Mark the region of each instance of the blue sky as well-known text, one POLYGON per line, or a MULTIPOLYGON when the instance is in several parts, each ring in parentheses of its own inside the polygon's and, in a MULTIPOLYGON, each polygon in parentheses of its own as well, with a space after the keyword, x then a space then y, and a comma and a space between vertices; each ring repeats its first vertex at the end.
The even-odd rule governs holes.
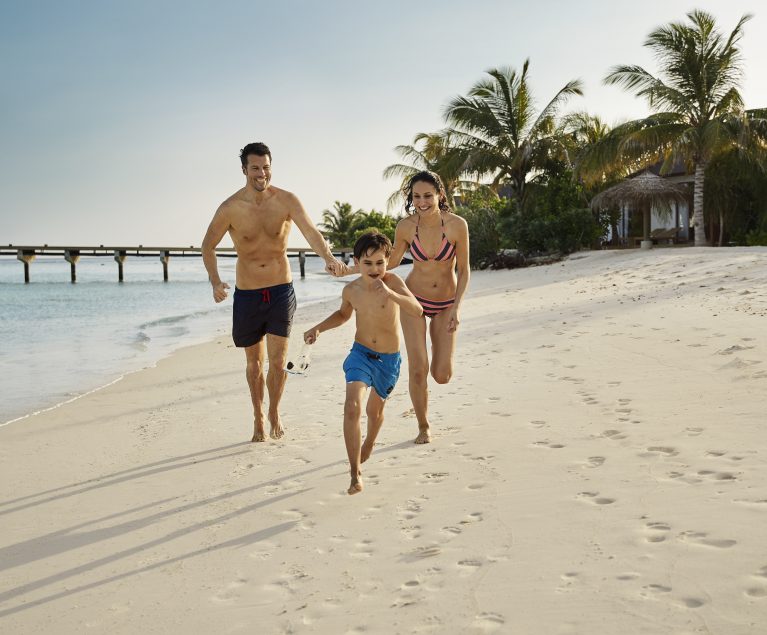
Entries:
MULTIPOLYGON (((198 245, 218 204, 244 184, 238 161, 239 149, 248 141, 265 141, 273 151, 274 184, 297 193, 316 222, 335 200, 348 201, 356 208, 382 210, 396 183, 382 180, 383 168, 399 160, 393 146, 410 142, 415 134, 443 128, 442 110, 449 98, 466 92, 490 67, 506 65, 518 68, 529 57, 531 82, 538 105, 543 105, 570 79, 581 78, 585 85, 585 97, 571 100, 568 110, 587 110, 612 123, 646 114, 646 105, 617 87, 606 87, 600 82, 613 64, 638 63, 655 72, 654 60, 642 44, 653 27, 683 18, 693 7, 713 12, 722 30, 729 32, 743 13, 753 13, 742 42, 746 73, 742 88, 747 107, 767 107, 767 11, 756 2, 650 0, 639 2, 443 0, 364 2, 350 0, 245 2, 71 0, 67 2, 2 0, 0 10, 0 243, 198 245)), ((305 244, 296 232, 290 245, 305 244)))

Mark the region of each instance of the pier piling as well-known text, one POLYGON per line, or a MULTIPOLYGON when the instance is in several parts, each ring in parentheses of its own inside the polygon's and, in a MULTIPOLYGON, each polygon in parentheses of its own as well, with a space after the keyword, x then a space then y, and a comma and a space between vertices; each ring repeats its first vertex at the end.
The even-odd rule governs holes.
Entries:
POLYGON ((124 282, 123 267, 127 254, 125 250, 114 250, 114 259, 118 265, 118 282, 124 282))
POLYGON ((35 259, 35 250, 25 250, 19 249, 17 253, 17 259, 23 263, 24 267, 24 280, 27 285, 30 281, 30 271, 29 266, 31 262, 35 259))
POLYGON ((76 264, 79 260, 80 254, 79 250, 72 249, 68 249, 64 251, 65 260, 70 263, 71 269, 71 282, 76 284, 76 264))
POLYGON ((170 256, 170 252, 166 250, 165 251, 161 251, 160 255, 160 259, 163 265, 163 276, 164 282, 168 282, 168 263, 170 256))

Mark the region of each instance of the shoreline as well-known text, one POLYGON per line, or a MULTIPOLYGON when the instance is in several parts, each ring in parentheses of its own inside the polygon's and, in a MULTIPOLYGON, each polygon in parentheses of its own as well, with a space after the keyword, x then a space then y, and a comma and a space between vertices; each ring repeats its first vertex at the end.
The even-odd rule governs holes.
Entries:
MULTIPOLYGON (((603 632, 690 634, 701 631, 746 635, 767 622, 767 571, 761 530, 767 514, 767 450, 763 422, 767 249, 728 248, 584 253, 545 267, 475 273, 462 313, 453 381, 443 387, 430 382, 434 443, 418 447, 405 370, 389 401, 379 440, 364 470, 365 491, 348 497, 348 468, 341 431, 344 391, 341 363, 353 340, 353 324, 323 334, 316 344, 309 376, 289 376, 281 406, 286 439, 251 444, 252 420, 242 357, 225 335, 184 349, 94 394, 33 417, 33 425, 0 427, 0 563, 0 625, 11 632, 45 633, 55 619, 57 632, 238 632, 494 633, 570 633, 603 632)), ((298 312, 294 333, 336 304, 298 312)))

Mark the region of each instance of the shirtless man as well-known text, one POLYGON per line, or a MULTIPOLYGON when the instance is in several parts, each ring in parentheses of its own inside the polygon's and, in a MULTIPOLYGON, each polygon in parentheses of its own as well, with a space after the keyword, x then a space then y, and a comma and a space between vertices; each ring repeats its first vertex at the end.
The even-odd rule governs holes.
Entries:
POLYGON ((344 437, 350 466, 351 482, 347 491, 351 496, 363 490, 360 467, 371 455, 377 435, 383 423, 383 412, 385 401, 393 390, 398 379, 400 367, 399 310, 413 316, 422 316, 423 309, 400 277, 386 270, 392 246, 388 238, 382 234, 371 232, 362 235, 354 246, 354 259, 361 276, 344 287, 340 308, 323 321, 306 331, 303 337, 306 343, 313 344, 321 333, 344 324, 356 312, 356 330, 353 346, 343 365, 346 383, 346 398, 344 408, 344 437), (366 408, 368 422, 365 442, 361 443, 360 419, 364 391, 371 386, 366 408))
POLYGON ((219 303, 228 296, 229 285, 221 280, 218 272, 215 248, 228 231, 237 253, 236 284, 234 295, 232 336, 236 346, 244 348, 246 357, 246 375, 254 410, 254 430, 252 442, 266 441, 263 410, 264 392, 264 363, 265 351, 269 362, 266 383, 269 399, 270 436, 277 440, 284 435, 278 410, 286 379, 285 366, 288 343, 296 302, 286 248, 292 221, 296 224, 311 248, 325 260, 327 270, 331 272, 343 264, 334 258, 327 244, 294 194, 271 185, 271 152, 264 143, 250 143, 242 150, 240 157, 246 184, 221 204, 211 221, 202 244, 202 258, 212 286, 214 301, 219 303))

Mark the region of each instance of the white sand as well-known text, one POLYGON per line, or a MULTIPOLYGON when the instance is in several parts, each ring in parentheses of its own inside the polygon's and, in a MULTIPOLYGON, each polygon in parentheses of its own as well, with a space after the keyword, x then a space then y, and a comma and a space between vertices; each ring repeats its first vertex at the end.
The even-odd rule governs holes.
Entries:
MULTIPOLYGON (((406 372, 387 408, 387 418, 371 460, 363 466, 366 490, 350 498, 341 423, 344 390, 340 366, 354 332, 351 325, 323 335, 316 347, 310 377, 290 377, 283 404, 286 439, 251 445, 252 427, 242 354, 226 339, 183 350, 157 365, 78 401, 0 429, 0 633, 410 633, 747 634, 767 632, 767 467, 765 338, 767 249, 685 249, 579 254, 562 264, 524 270, 475 273, 464 311, 453 382, 431 389, 435 443, 415 447, 416 422, 410 411, 406 372)), ((324 309, 299 309, 297 329, 308 326, 324 309)))

